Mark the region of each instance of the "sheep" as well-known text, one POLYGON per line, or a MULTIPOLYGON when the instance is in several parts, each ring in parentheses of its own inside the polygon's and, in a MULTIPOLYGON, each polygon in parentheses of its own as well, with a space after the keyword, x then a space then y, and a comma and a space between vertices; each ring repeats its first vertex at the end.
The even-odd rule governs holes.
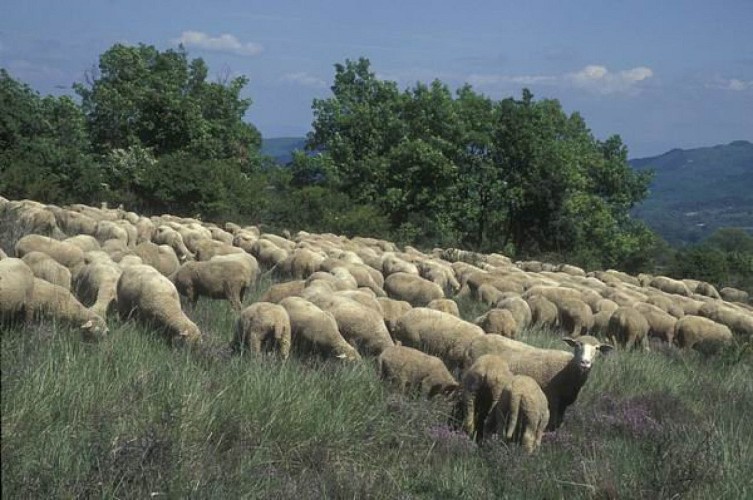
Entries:
POLYGON ((522 330, 530 325, 532 320, 532 313, 528 304, 524 299, 518 296, 505 298, 496 303, 496 307, 500 309, 506 309, 511 312, 517 326, 517 331, 519 334, 522 330))
POLYGON ((106 318, 110 306, 116 302, 117 294, 117 283, 122 273, 121 266, 111 262, 94 262, 81 267, 74 276, 73 287, 75 294, 80 301, 101 317, 106 318))
POLYGON ((306 282, 303 280, 295 280, 291 281, 277 283, 271 286, 262 296, 258 301, 278 303, 285 298, 293 296, 300 296, 306 286, 306 282))
POLYGON ((29 267, 36 277, 57 285, 69 290, 71 289, 71 271, 66 267, 61 264, 45 253, 33 251, 24 255, 22 259, 29 267))
POLYGON ((171 278, 178 292, 187 298, 195 306, 200 295, 215 299, 226 299, 237 313, 241 311, 244 296, 249 284, 249 279, 246 268, 243 263, 235 261, 192 261, 184 263, 171 278))
POLYGON ((285 308, 277 304, 266 302, 257 302, 242 310, 235 324, 235 334, 232 344, 234 350, 239 351, 243 348, 249 349, 253 352, 258 353, 262 351, 262 347, 266 345, 276 350, 282 359, 288 359, 291 346, 291 328, 290 319, 285 308))
POLYGON ((336 268, 341 267, 346 269, 356 281, 358 287, 365 287, 371 289, 378 297, 387 296, 383 288, 384 283, 384 279, 381 272, 369 267, 364 264, 350 263, 335 259, 327 258, 320 264, 320 270, 330 272, 336 268))
POLYGON ((390 298, 408 301, 413 307, 423 307, 433 300, 446 297, 440 286, 415 274, 403 272, 396 272, 391 274, 385 279, 384 290, 390 298))
POLYGON ((586 303, 578 299, 566 298, 557 303, 558 313, 558 320, 560 328, 569 336, 574 337, 587 334, 594 324, 592 309, 586 303))
POLYGON ((537 348, 526 343, 498 335, 485 335, 475 338, 468 344, 464 353, 463 367, 467 369, 480 357, 487 354, 497 354, 504 355, 509 351, 533 351, 537 348))
POLYGON ((284 249, 277 246, 276 244, 269 240, 260 238, 252 244, 250 253, 258 259, 259 263, 267 269, 274 268, 284 262, 288 257, 288 252, 284 249))
POLYGON ((107 241, 113 239, 120 241, 125 245, 128 246, 129 242, 129 232, 122 226, 114 221, 106 220, 99 220, 94 236, 100 244, 104 244, 107 241))
POLYGON ((299 248, 292 253, 282 262, 278 266, 278 271, 283 275, 295 279, 304 279, 320 269, 319 267, 326 257, 316 252, 303 248, 299 248))
POLYGON ((531 311, 531 323, 535 325, 552 327, 556 326, 559 313, 557 306, 545 297, 541 295, 535 295, 525 300, 526 301, 531 311))
POLYGON ((455 316, 460 317, 460 312, 457 304, 454 300, 445 298, 441 298, 439 299, 435 299, 429 302, 426 307, 447 313, 455 316))
POLYGON ((191 259, 194 259, 194 255, 187 248, 180 233, 169 226, 165 225, 161 225, 157 227, 152 236, 152 242, 159 245, 164 244, 172 247, 181 262, 191 259))
POLYGON ((708 318, 689 315, 679 319, 675 325, 674 338, 676 344, 682 348, 692 348, 701 349, 714 348, 720 343, 731 343, 733 339, 733 335, 729 328, 708 318))
POLYGON ((304 289, 303 297, 323 310, 332 314, 336 321, 338 329, 343 338, 359 350, 362 355, 373 355, 378 356, 386 348, 394 345, 389 332, 380 313, 350 298, 336 295, 325 288, 315 288, 304 289))
POLYGON ((335 318, 331 313, 324 311, 307 300, 300 297, 286 297, 279 304, 287 310, 290 319, 293 347, 298 351, 311 351, 326 357, 334 357, 341 360, 356 361, 361 358, 357 350, 347 343, 339 332, 335 318))
POLYGON ((140 257, 144 263, 153 267, 163 275, 168 277, 175 273, 180 266, 180 262, 173 248, 167 245, 158 245, 149 241, 145 241, 136 245, 134 249, 134 254, 140 257))
POLYGON ((648 343, 649 323, 642 313, 633 307, 627 307, 623 306, 614 311, 610 317, 607 329, 607 336, 611 341, 615 345, 619 344, 628 349, 635 347, 641 346, 644 350, 648 350, 648 343))
POLYGON ((16 256, 20 258, 32 251, 39 251, 45 253, 70 270, 75 271, 76 267, 80 265, 84 262, 84 252, 77 246, 47 237, 36 234, 30 234, 19 239, 15 246, 15 250, 16 256))
POLYGON ((357 302, 377 312, 383 319, 384 313, 383 307, 374 295, 369 288, 364 288, 356 290, 344 290, 335 292, 335 295, 348 298, 357 302))
POLYGON ((688 287, 684 282, 663 276, 655 276, 649 281, 649 286, 656 288, 666 293, 684 296, 691 296, 691 293, 688 287))
POLYGON ((422 352, 416 349, 400 345, 395 345, 385 348, 377 359, 378 372, 381 379, 393 381, 402 393, 412 390, 419 390, 424 397, 431 398, 437 395, 451 395, 460 387, 441 359, 422 352))
POLYGON ((484 314, 476 318, 473 323, 479 326, 488 334, 492 334, 501 335, 505 337, 512 338, 516 336, 518 329, 517 324, 511 310, 494 308, 488 311, 484 314))
POLYGON ((671 299, 667 296, 663 294, 651 294, 645 301, 645 302, 656 306, 675 317, 679 318, 683 316, 687 313, 696 314, 701 305, 701 303, 692 299, 678 296, 675 296, 671 299))
POLYGON ((73 296, 69 290, 35 277, 31 299, 26 305, 34 316, 44 316, 74 324, 80 328, 85 340, 98 340, 106 335, 109 331, 105 321, 102 317, 84 306, 73 296))
POLYGON ((216 256, 239 253, 246 254, 244 250, 226 243, 210 239, 203 238, 195 240, 193 250, 196 260, 201 261, 207 261, 216 256))
MULTIPOLYGON (((530 376, 538 383, 547 397, 550 415, 546 430, 553 430, 561 426, 566 408, 576 400, 581 389, 587 380, 597 352, 606 353, 613 349, 612 345, 602 343, 592 336, 585 335, 574 339, 565 336, 563 340, 574 349, 573 353, 552 349, 540 349, 509 339, 493 336, 510 347, 496 349, 493 353, 504 358, 513 374, 530 376)), ((476 346, 470 345, 469 351, 476 346)))
POLYGON ((383 254, 382 259, 381 271, 386 278, 395 273, 404 273, 419 276, 419 271, 416 265, 401 258, 391 252, 383 254))
POLYGON ((704 304, 699 310, 699 315, 711 319, 716 322, 727 326, 732 332, 749 338, 753 338, 753 314, 740 308, 736 309, 719 301, 714 301, 704 304))
POLYGON ((462 428, 470 437, 478 442, 482 442, 484 430, 484 423, 490 411, 499 399, 504 388, 512 379, 513 375, 506 361, 501 357, 490 354, 479 357, 464 373, 460 381, 461 396, 456 406, 456 416, 462 417, 462 428))
POLYGON ((669 344, 673 343, 675 325, 678 319, 658 307, 647 303, 640 302, 635 304, 635 309, 639 311, 646 319, 649 325, 648 336, 659 339, 669 344))
POLYGON ((730 287, 725 287, 718 291, 722 299, 729 302, 733 302, 746 303, 749 301, 750 297, 748 293, 742 290, 736 288, 730 287))
POLYGON ((90 251, 100 250, 101 246, 97 240, 93 236, 86 234, 78 234, 64 239, 63 241, 79 247, 85 254, 90 251))
POLYGON ((460 284, 456 278, 454 270, 449 265, 433 260, 427 260, 419 263, 418 267, 420 276, 439 285, 447 295, 452 295, 457 293, 460 289, 460 284))
POLYGON ((34 285, 34 276, 32 271, 23 260, 16 258, 2 258, 0 262, 0 322, 13 321, 21 317, 27 321, 31 320, 32 310, 26 307, 31 301, 34 285))
POLYGON ((81 213, 65 209, 63 209, 55 212, 55 216, 58 227, 67 235, 73 236, 76 235, 87 235, 93 237, 96 232, 98 221, 93 218, 81 213))
POLYGON ((522 375, 514 375, 502 391, 498 401, 490 411, 484 426, 484 436, 495 433, 504 436, 505 440, 520 443, 526 452, 531 454, 540 446, 545 429, 550 417, 546 396, 538 384, 533 378, 522 375))
POLYGON ((154 323, 169 335, 173 345, 194 344, 201 340, 201 332, 197 325, 187 317, 181 309, 180 300, 177 290, 170 280, 149 265, 135 265, 124 269, 117 283, 117 305, 120 316, 125 319, 135 316, 142 321, 154 323))
POLYGON ((389 297, 378 297, 377 300, 382 307, 384 322, 394 339, 394 333, 397 322, 403 315, 412 309, 412 307, 409 302, 387 298, 389 297))
POLYGON ((409 311, 398 320, 393 333, 395 340, 400 341, 406 346, 418 348, 427 353, 438 356, 452 369, 462 366, 465 359, 465 351, 468 345, 474 338, 484 335, 484 331, 479 327, 449 314, 431 309, 418 307, 409 311))

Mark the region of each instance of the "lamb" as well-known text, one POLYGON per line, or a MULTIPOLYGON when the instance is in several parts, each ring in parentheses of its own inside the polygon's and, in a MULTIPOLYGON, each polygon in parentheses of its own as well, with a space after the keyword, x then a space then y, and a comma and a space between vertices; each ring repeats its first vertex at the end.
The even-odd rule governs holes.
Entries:
POLYGON ((74 292, 81 302, 91 308, 91 310, 100 316, 106 319, 109 307, 116 302, 117 294, 117 283, 122 273, 121 267, 114 263, 102 262, 93 262, 80 268, 74 277, 73 284, 74 292))
POLYGON ((413 307, 423 307, 435 299, 445 298, 444 293, 439 285, 422 278, 416 274, 401 272, 396 272, 391 274, 385 279, 384 290, 390 298, 408 301, 413 307))
POLYGON ((168 334, 174 345, 191 344, 198 342, 201 337, 201 333, 197 325, 184 314, 181 308, 179 295, 172 282, 149 265, 138 265, 125 268, 117 284, 117 300, 118 310, 122 318, 127 319, 134 315, 142 321, 154 323, 168 334))
POLYGON ((264 345, 277 351, 282 359, 288 359, 291 345, 291 328, 290 319, 285 308, 277 304, 266 302, 257 302, 243 309, 235 323, 235 334, 232 344, 234 350, 239 351, 244 348, 256 353, 261 352, 264 345))
POLYGON ((338 331, 337 322, 332 314, 324 311, 307 300, 300 297, 289 297, 281 300, 280 305, 285 308, 290 318, 293 347, 302 352, 310 351, 326 357, 334 357, 342 360, 355 361, 361 358, 357 350, 347 343, 338 331))
POLYGON ((587 335, 574 339, 565 336, 563 340, 574 349, 574 353, 551 349, 541 349, 501 337, 494 337, 517 347, 506 349, 499 349, 494 353, 504 358, 513 374, 530 376, 539 384, 547 398, 550 415, 546 430, 553 430, 561 426, 566 408, 575 402, 580 391, 587 380, 597 352, 606 353, 614 348, 610 345, 601 343, 597 338, 587 335))
POLYGON ((495 334, 510 338, 514 338, 518 330, 517 324, 513 316, 512 312, 506 309, 501 309, 495 308, 489 310, 483 315, 476 318, 473 323, 479 326, 488 334, 495 334))
POLYGON ((21 317, 28 321, 32 319, 32 311, 26 306, 31 302, 35 279, 32 271, 23 260, 16 258, 2 258, 0 262, 0 322, 13 321, 21 317))
POLYGON ((200 295, 215 299, 227 299, 235 311, 239 313, 242 308, 242 301, 249 284, 249 279, 246 268, 243 263, 235 261, 191 261, 183 264, 171 278, 179 294, 187 297, 190 302, 195 305, 200 295))
POLYGON ((440 358, 423 353, 416 349, 399 345, 394 345, 384 349, 377 359, 379 376, 384 380, 391 380, 396 384, 401 392, 406 392, 412 390, 419 390, 424 397, 432 398, 437 395, 452 395, 460 386, 440 358))
POLYGON ((498 401, 504 388, 512 380, 513 376, 506 361, 501 357, 492 354, 479 357, 465 372, 461 379, 461 399, 457 402, 456 414, 462 417, 462 428, 470 437, 478 442, 482 442, 484 430, 484 424, 490 411, 498 401))
POLYGON ((502 391, 499 399, 490 412, 484 425, 484 435, 489 435, 495 433, 502 435, 509 441, 516 442, 522 445, 527 453, 531 454, 540 446, 544 431, 550 417, 546 396, 538 384, 533 378, 522 375, 515 375, 502 391))
POLYGON ((104 319, 99 315, 88 309, 75 298, 69 290, 35 277, 31 299, 26 305, 34 316, 46 316, 74 324, 80 327, 85 340, 99 340, 109 332, 104 319))
POLYGON ((709 347, 713 348, 720 343, 731 343, 733 339, 733 335, 729 328, 708 318, 689 315, 679 319, 675 325, 674 338, 677 345, 682 348, 688 348, 705 349, 709 347))
POLYGON ((401 341, 406 346, 418 348, 425 352, 440 357, 452 369, 462 366, 465 360, 465 352, 470 342, 475 338, 484 335, 484 331, 479 327, 449 314, 426 308, 414 308, 406 313, 398 320, 393 333, 395 340, 401 341))
POLYGON ((33 251, 24 255, 22 259, 29 267, 33 272, 35 277, 42 279, 50 283, 55 284, 69 290, 71 289, 71 273, 69 269, 61 264, 45 253, 33 251))
POLYGON ((615 345, 619 344, 628 349, 635 347, 641 346, 644 350, 648 350, 648 343, 649 323, 642 313, 633 307, 627 307, 623 306, 614 311, 610 317, 607 329, 607 336, 611 341, 615 345))
POLYGON ((15 246, 15 250, 16 256, 20 258, 32 251, 39 251, 45 253, 61 264, 65 266, 72 271, 84 262, 84 252, 79 248, 74 245, 67 243, 48 237, 35 234, 30 234, 19 239, 15 246))
POLYGON ((440 299, 435 299, 429 302, 426 307, 447 313, 455 316, 460 317, 460 312, 457 304, 454 300, 446 298, 442 298, 440 299))

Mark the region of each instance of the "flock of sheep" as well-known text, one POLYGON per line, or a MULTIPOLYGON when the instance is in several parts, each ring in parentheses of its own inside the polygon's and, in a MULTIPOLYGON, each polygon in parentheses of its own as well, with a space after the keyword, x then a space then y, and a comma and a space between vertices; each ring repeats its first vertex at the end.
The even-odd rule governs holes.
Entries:
POLYGON ((618 347, 648 349, 651 338, 685 348, 732 342, 735 335, 750 338, 753 333, 753 310, 746 292, 728 288, 718 291, 708 283, 646 275, 633 276, 614 270, 587 273, 578 267, 529 261, 515 262, 500 254, 481 254, 454 249, 434 249, 430 254, 377 239, 301 232, 285 237, 227 222, 224 227, 169 215, 146 217, 124 210, 75 205, 61 208, 28 200, 12 201, 0 197, 0 227, 5 227, 2 246, 16 254, 11 258, 0 249, 0 321, 5 323, 51 317, 80 326, 85 339, 97 339, 108 334, 106 318, 116 312, 123 319, 133 318, 163 332, 174 345, 201 343, 202 333, 181 305, 181 295, 194 304, 199 296, 227 300, 237 315, 232 345, 235 350, 271 350, 284 359, 292 353, 351 361, 376 356, 379 375, 404 391, 417 390, 426 396, 451 395, 456 402, 456 421, 477 441, 494 432, 532 452, 539 446, 544 430, 560 427, 566 408, 575 401, 598 354, 618 347), (513 338, 529 325, 547 326, 562 333, 571 351, 537 348, 513 338), (259 278, 260 270, 274 272, 282 281, 271 286, 257 302, 243 308, 244 294, 259 278), (488 306, 488 311, 471 322, 461 319, 453 297, 469 296, 488 306))

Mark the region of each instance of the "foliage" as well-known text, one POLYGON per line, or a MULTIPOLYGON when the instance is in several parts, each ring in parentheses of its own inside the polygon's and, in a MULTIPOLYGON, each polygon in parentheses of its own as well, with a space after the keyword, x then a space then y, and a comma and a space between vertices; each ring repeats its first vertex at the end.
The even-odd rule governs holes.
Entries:
POLYGON ((94 202, 98 197, 102 177, 94 158, 90 153, 91 148, 81 109, 68 97, 41 96, 26 85, 12 78, 5 69, 0 69, 0 166, 0 192, 7 197, 42 199, 53 203, 94 202))

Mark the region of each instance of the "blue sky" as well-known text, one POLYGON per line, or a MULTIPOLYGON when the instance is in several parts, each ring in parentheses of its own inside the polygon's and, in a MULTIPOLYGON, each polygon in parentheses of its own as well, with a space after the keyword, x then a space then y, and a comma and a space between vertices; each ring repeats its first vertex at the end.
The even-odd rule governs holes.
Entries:
POLYGON ((715 145, 739 139, 753 140, 753 0, 600 0, 392 1, 231 1, 3 0, 0 22, 0 66, 42 94, 70 93, 71 84, 84 79, 84 72, 97 63, 99 56, 115 43, 145 43, 164 50, 184 43, 190 58, 203 57, 213 78, 221 74, 246 75, 251 79, 244 92, 254 100, 247 117, 267 137, 304 135, 311 128, 311 100, 329 96, 335 63, 366 56, 379 77, 397 81, 401 88, 438 78, 454 89, 466 82, 492 98, 519 97, 522 87, 529 87, 537 98, 558 98, 567 112, 580 111, 598 139, 619 133, 629 148, 631 157, 651 156, 671 149, 715 145))

